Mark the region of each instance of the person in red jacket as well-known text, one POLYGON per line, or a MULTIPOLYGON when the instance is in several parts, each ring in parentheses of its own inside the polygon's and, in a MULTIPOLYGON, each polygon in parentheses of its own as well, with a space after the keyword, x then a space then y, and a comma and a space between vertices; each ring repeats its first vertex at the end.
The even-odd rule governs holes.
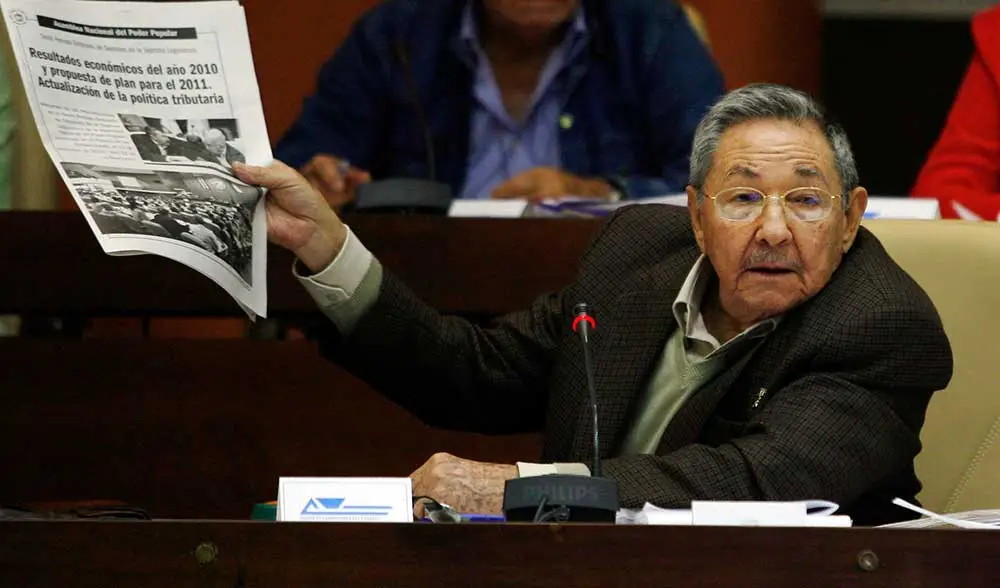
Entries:
POLYGON ((975 46, 975 52, 947 119, 945 126, 922 169, 912 190, 912 197, 934 197, 940 200, 942 218, 997 220, 1000 209, 1000 85, 1000 6, 982 12, 973 18, 971 27, 975 46))

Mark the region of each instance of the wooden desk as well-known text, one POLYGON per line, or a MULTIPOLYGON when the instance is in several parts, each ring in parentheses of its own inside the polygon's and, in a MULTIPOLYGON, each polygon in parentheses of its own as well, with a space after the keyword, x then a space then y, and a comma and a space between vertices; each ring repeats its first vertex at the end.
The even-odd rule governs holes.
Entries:
POLYGON ((1000 584, 1000 565, 996 564, 1000 534, 988 531, 849 529, 780 529, 701 527, 656 527, 462 524, 458 525, 343 523, 170 522, 68 522, 0 523, 0 586, 71 586, 75 588, 115 586, 165 587, 322 586, 507 586, 511 587, 590 586, 669 587, 722 586, 728 588, 877 587, 994 588, 1000 584), (863 569, 858 560, 874 564, 863 569))
MULTIPOLYGON (((572 281, 580 253, 601 221, 586 219, 449 219, 441 217, 356 215, 345 219, 386 267, 397 273, 427 302, 444 311, 471 314, 497 314, 526 306, 535 296, 572 281)), ((193 315, 242 316, 242 311, 226 293, 207 278, 175 262, 156 256, 111 257, 102 252, 80 212, 0 212, 0 248, 4 257, 0 295, 0 313, 100 316, 129 315, 136 316, 193 315)), ((289 273, 293 256, 275 246, 268 250, 269 316, 280 317, 312 312, 315 305, 289 273)))

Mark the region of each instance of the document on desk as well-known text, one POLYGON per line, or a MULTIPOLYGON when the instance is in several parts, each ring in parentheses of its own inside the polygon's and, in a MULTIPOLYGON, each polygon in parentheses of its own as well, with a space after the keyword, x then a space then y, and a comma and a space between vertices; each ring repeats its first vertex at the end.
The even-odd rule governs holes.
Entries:
POLYGON ((920 514, 922 518, 888 524, 880 525, 881 528, 919 529, 924 528, 949 528, 947 527, 1000 531, 1000 509, 991 509, 957 512, 945 514, 940 514, 915 505, 899 498, 894 498, 893 504, 920 514))
POLYGON ((266 224, 262 191, 237 179, 230 169, 233 161, 264 165, 272 159, 242 6, 234 0, 206 2, 129 2, 66 0, 0 0, 0 5, 36 125, 45 148, 105 253, 113 255, 156 254, 175 260, 208 277, 229 293, 251 317, 266 316, 266 224))
POLYGON ((852 521, 849 516, 832 514, 838 509, 838 504, 820 500, 805 501, 692 501, 690 509, 667 509, 646 503, 642 509, 634 511, 623 510, 618 513, 617 524, 710 526, 817 527, 851 527, 852 521))
POLYGON ((687 197, 685 193, 680 194, 672 194, 635 200, 622 200, 611 202, 597 199, 569 197, 545 200, 533 206, 526 212, 526 216, 589 217, 605 217, 621 207, 648 204, 662 204, 683 207, 687 207, 687 197))
POLYGON ((687 195, 682 193, 635 200, 608 201, 599 199, 568 196, 543 200, 537 203, 531 203, 523 199, 504 200, 482 199, 458 199, 453 201, 448 212, 449 217, 498 218, 509 218, 536 217, 553 218, 606 217, 614 211, 624 206, 644 204, 663 204, 687 207, 687 195))

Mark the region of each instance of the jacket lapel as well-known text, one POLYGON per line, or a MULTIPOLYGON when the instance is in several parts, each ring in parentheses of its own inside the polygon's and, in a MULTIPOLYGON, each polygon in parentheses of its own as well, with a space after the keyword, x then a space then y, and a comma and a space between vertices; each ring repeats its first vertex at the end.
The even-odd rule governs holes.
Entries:
POLYGON ((781 385, 777 375, 788 371, 785 362, 794 360, 789 351, 797 348, 796 339, 803 331, 800 309, 794 309, 785 315, 778 327, 762 341, 754 345, 742 355, 730 360, 728 365, 715 377, 690 396, 674 416, 664 433, 656 450, 657 455, 664 455, 698 440, 702 430, 723 399, 737 383, 746 390, 745 397, 740 400, 743 410, 755 410, 767 400, 771 392, 781 385), (755 358, 753 367, 746 380, 739 380, 751 358, 755 358))
MULTIPOLYGON (((609 457, 624 439, 625 426, 628 422, 669 337, 677 327, 672 311, 672 306, 682 283, 697 256, 697 250, 672 257, 649 271, 641 282, 640 289, 619 295, 604 311, 605 318, 598 317, 598 327, 593 338, 595 385, 597 391, 601 457, 609 457)), ((576 456, 592 455, 592 416, 589 402, 584 402, 577 415, 572 452, 576 456)))
POLYGON ((756 351, 756 346, 729 365, 724 370, 694 393, 689 398, 678 410, 664 432, 656 451, 656 455, 663 455, 674 451, 697 440, 705 424, 723 398, 735 382, 750 359, 756 351))

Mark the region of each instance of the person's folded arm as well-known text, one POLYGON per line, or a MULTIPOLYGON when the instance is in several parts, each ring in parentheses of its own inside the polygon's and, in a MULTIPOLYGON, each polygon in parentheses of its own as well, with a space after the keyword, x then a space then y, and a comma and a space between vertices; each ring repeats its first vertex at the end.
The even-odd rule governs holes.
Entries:
MULTIPOLYGON (((790 500, 825 499, 848 505, 866 490, 865 483, 899 471, 915 456, 919 447, 916 434, 905 426, 876 392, 864 389, 833 373, 804 378, 779 391, 743 436, 716 447, 693 443, 665 456, 637 455, 605 460, 602 464, 605 474, 619 482, 622 506, 638 508, 647 501, 663 507, 688 508, 692 500, 790 500)), ((914 392, 916 401, 923 401, 929 392, 914 392)))
POLYGON ((894 341, 894 349, 868 345, 859 337, 856 348, 818 361, 814 372, 776 390, 747 424, 743 435, 717 446, 695 443, 663 456, 635 455, 603 460, 604 474, 619 482, 622 507, 640 508, 647 501, 663 507, 689 507, 691 500, 792 500, 825 499, 847 506, 880 480, 908 469, 920 448, 919 431, 930 395, 946 386, 951 374, 950 351, 939 322, 907 311, 876 311, 860 318, 854 332, 882 333, 894 341), (906 378, 893 377, 901 365, 912 371, 906 378), (913 345, 914 340, 935 342, 927 345, 913 345))

